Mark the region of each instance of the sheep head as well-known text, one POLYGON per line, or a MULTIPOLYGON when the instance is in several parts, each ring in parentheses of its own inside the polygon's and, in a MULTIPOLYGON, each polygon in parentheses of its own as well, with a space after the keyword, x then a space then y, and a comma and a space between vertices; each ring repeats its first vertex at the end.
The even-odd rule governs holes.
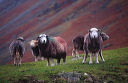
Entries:
POLYGON ((44 34, 40 34, 38 37, 39 42, 42 44, 46 44, 47 42, 47 38, 48 36, 44 34))
POLYGON ((93 39, 97 39, 98 38, 100 33, 100 29, 95 28, 91 28, 89 31, 90 38, 93 39))
POLYGON ((34 47, 38 46, 38 41, 36 40, 32 40, 29 42, 30 46, 34 47))

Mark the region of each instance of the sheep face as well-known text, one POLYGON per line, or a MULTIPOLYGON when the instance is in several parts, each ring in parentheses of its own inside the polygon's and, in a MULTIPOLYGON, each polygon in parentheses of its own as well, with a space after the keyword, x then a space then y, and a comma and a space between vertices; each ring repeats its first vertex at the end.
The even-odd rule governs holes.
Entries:
POLYGON ((38 46, 38 41, 36 40, 31 40, 29 43, 31 47, 35 47, 38 46))
POLYGON ((47 41, 47 36, 45 34, 41 34, 40 33, 39 38, 40 43, 45 44, 47 41))
POLYGON ((99 35, 100 30, 96 28, 91 28, 89 31, 90 38, 95 39, 97 39, 99 35))

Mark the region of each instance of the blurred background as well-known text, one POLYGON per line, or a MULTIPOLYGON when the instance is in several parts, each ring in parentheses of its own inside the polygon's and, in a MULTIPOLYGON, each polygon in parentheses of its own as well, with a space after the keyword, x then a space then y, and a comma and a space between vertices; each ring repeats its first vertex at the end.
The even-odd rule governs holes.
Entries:
POLYGON ((28 42, 36 38, 39 34, 43 33, 50 36, 59 36, 63 38, 68 44, 68 56, 71 56, 72 46, 73 48, 72 40, 75 36, 80 35, 86 35, 89 29, 93 27, 99 28, 110 36, 110 39, 104 42, 102 46, 108 46, 106 45, 110 46, 104 49, 105 50, 116 49, 121 48, 128 47, 128 0, 0 0, 0 64, 8 64, 13 63, 13 58, 10 56, 8 48, 10 43, 18 37, 22 35, 25 39, 26 50, 25 54, 23 58, 23 62, 30 62, 34 61, 34 57, 32 56, 30 48, 28 42))

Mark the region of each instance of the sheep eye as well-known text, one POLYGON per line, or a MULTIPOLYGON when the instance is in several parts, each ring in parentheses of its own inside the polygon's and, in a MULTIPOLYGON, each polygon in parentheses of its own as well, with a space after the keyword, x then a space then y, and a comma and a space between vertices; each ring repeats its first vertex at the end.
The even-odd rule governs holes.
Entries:
POLYGON ((90 29, 89 32, 92 32, 90 29))

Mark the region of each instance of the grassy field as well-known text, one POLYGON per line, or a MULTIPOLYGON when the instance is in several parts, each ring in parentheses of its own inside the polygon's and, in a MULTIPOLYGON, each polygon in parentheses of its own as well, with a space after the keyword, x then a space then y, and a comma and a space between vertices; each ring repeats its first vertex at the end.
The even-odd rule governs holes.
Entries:
MULTIPOLYGON (((86 78, 87 82, 98 82, 115 83, 128 83, 128 48, 123 48, 121 49, 111 50, 107 51, 103 51, 103 55, 105 60, 105 62, 102 62, 99 56, 99 64, 94 63, 90 65, 89 63, 88 65, 89 60, 89 56, 87 59, 87 63, 86 64, 82 64, 82 60, 84 59, 74 60, 73 61, 71 56, 69 56, 67 58, 67 63, 64 65, 62 64, 54 66, 46 66, 47 62, 46 60, 37 62, 25 63, 23 63, 21 67, 10 65, 1 65, 0 68, 0 83, 8 83, 15 82, 13 83, 22 82, 31 83, 30 80, 34 80, 33 83, 37 83, 35 82, 42 83, 61 83, 65 82, 66 83, 68 80, 60 78, 59 79, 58 73, 67 72, 76 72, 81 74, 80 80, 76 82, 79 83, 84 83, 86 78), (90 79, 89 77, 93 78, 93 80, 91 81, 88 79, 90 79), (84 73, 86 73, 89 75, 84 75, 84 73), (95 81, 94 80, 95 78, 95 81), (99 81, 96 81, 97 80, 99 81)), ((93 62, 95 62, 95 57, 93 57, 93 62)), ((83 56, 82 54, 81 57, 83 56)))

